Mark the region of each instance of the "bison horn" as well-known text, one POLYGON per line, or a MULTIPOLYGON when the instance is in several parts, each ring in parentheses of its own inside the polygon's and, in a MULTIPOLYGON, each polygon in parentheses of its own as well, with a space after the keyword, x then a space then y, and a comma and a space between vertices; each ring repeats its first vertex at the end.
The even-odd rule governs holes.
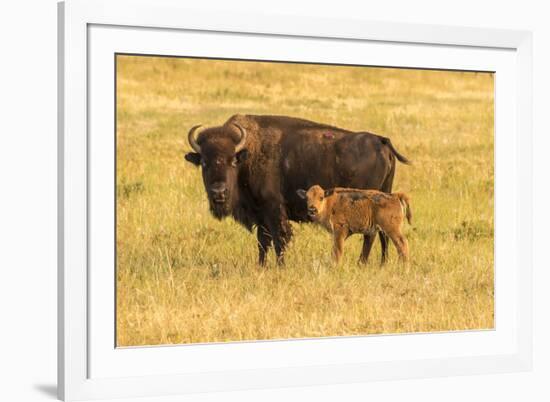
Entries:
POLYGON ((239 142, 235 147, 235 153, 239 152, 240 151, 244 148, 246 141, 247 137, 247 133, 245 129, 241 126, 237 124, 234 124, 239 130, 241 134, 241 137, 239 142))
POLYGON ((188 141, 190 145, 194 151, 200 154, 201 153, 201 149, 195 139, 195 133, 197 130, 201 131, 203 130, 198 130, 203 126, 199 125, 198 125, 191 128, 188 134, 188 141))

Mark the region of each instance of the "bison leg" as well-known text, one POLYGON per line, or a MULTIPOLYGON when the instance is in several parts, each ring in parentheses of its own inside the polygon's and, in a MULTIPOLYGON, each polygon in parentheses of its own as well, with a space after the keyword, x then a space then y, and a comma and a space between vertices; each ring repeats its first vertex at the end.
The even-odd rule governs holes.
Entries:
POLYGON ((385 264, 387 259, 387 256, 389 239, 388 235, 384 232, 380 230, 379 235, 381 247, 381 265, 385 264))
POLYGON ((271 235, 268 230, 265 226, 259 225, 257 228, 258 250, 259 250, 259 264, 264 267, 266 263, 266 256, 272 244, 272 239, 271 235))
MULTIPOLYGON (((379 231, 379 236, 381 248, 381 265, 385 265, 388 256, 389 238, 387 234, 383 231, 379 231)), ((391 164, 391 168, 389 173, 381 187, 380 190, 386 193, 392 193, 393 182, 395 173, 395 160, 391 164)))
POLYGON ((360 257, 360 263, 366 264, 375 238, 376 233, 372 234, 365 234, 364 236, 364 240, 360 257))
POLYGON ((292 236, 292 230, 283 207, 274 208, 276 213, 270 214, 273 218, 269 221, 268 226, 269 231, 272 235, 272 239, 276 255, 278 265, 284 265, 284 255, 286 247, 292 236))
POLYGON ((286 220, 280 222, 280 226, 273 237, 273 241, 278 265, 284 265, 284 255, 286 247, 290 240, 292 235, 291 228, 290 224, 286 220))
POLYGON ((283 203, 278 200, 277 201, 264 204, 262 209, 265 217, 262 225, 267 228, 267 232, 271 235, 271 240, 275 249, 277 264, 282 266, 284 263, 284 255, 286 247, 292 236, 292 229, 289 222, 286 210, 283 203))

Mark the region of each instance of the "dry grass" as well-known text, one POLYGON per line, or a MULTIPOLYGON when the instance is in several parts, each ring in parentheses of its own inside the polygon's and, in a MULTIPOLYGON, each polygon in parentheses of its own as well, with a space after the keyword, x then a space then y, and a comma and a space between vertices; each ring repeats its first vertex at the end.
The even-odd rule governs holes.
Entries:
POLYGON ((493 250, 493 82, 492 74, 216 61, 118 56, 117 205, 117 333, 119 346, 266 339, 492 328, 494 323, 493 250), (330 261, 331 236, 316 226, 292 224, 296 234, 289 248, 286 268, 276 268, 272 254, 268 269, 258 268, 256 238, 229 219, 219 223, 210 216, 199 170, 182 159, 188 148, 186 133, 193 124, 219 125, 234 113, 280 114, 297 116, 357 130, 369 130, 389 136, 400 152, 415 161, 413 166, 399 165, 393 189, 411 193, 415 224, 404 228, 411 247, 412 262, 407 270, 398 264, 394 247, 390 246, 390 264, 380 269, 378 242, 367 266, 356 265, 362 239, 356 235, 346 242, 342 267, 334 270, 330 261))

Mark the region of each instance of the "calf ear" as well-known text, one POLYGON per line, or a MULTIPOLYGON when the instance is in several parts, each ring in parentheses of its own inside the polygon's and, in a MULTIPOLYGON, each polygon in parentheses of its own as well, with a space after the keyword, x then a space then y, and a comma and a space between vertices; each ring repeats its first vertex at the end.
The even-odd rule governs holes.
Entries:
POLYGON ((185 160, 197 166, 199 166, 201 162, 201 155, 198 153, 192 152, 185 154, 185 160))
POLYGON ((308 198, 306 196, 306 191, 303 189, 298 189, 296 192, 299 197, 303 199, 304 199, 308 198))
POLYGON ((238 152, 237 151, 236 158, 238 163, 244 162, 247 159, 248 155, 248 151, 245 149, 243 149, 238 152))

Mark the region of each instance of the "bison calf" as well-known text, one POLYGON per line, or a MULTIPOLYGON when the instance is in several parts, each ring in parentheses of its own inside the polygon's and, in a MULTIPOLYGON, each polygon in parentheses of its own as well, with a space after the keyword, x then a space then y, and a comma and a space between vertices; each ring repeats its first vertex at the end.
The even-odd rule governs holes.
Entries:
POLYGON ((342 188, 337 188, 325 190, 318 185, 314 185, 307 192, 303 189, 297 190, 297 194, 307 201, 307 208, 309 217, 332 233, 334 242, 333 251, 334 258, 338 264, 343 252, 343 244, 346 238, 355 233, 366 234, 375 234, 379 229, 388 235, 396 247, 400 258, 404 262, 408 261, 409 255, 408 242, 400 230, 405 216, 411 224, 411 209, 409 203, 409 197, 403 193, 395 193, 389 194, 375 190, 366 190, 342 188))

